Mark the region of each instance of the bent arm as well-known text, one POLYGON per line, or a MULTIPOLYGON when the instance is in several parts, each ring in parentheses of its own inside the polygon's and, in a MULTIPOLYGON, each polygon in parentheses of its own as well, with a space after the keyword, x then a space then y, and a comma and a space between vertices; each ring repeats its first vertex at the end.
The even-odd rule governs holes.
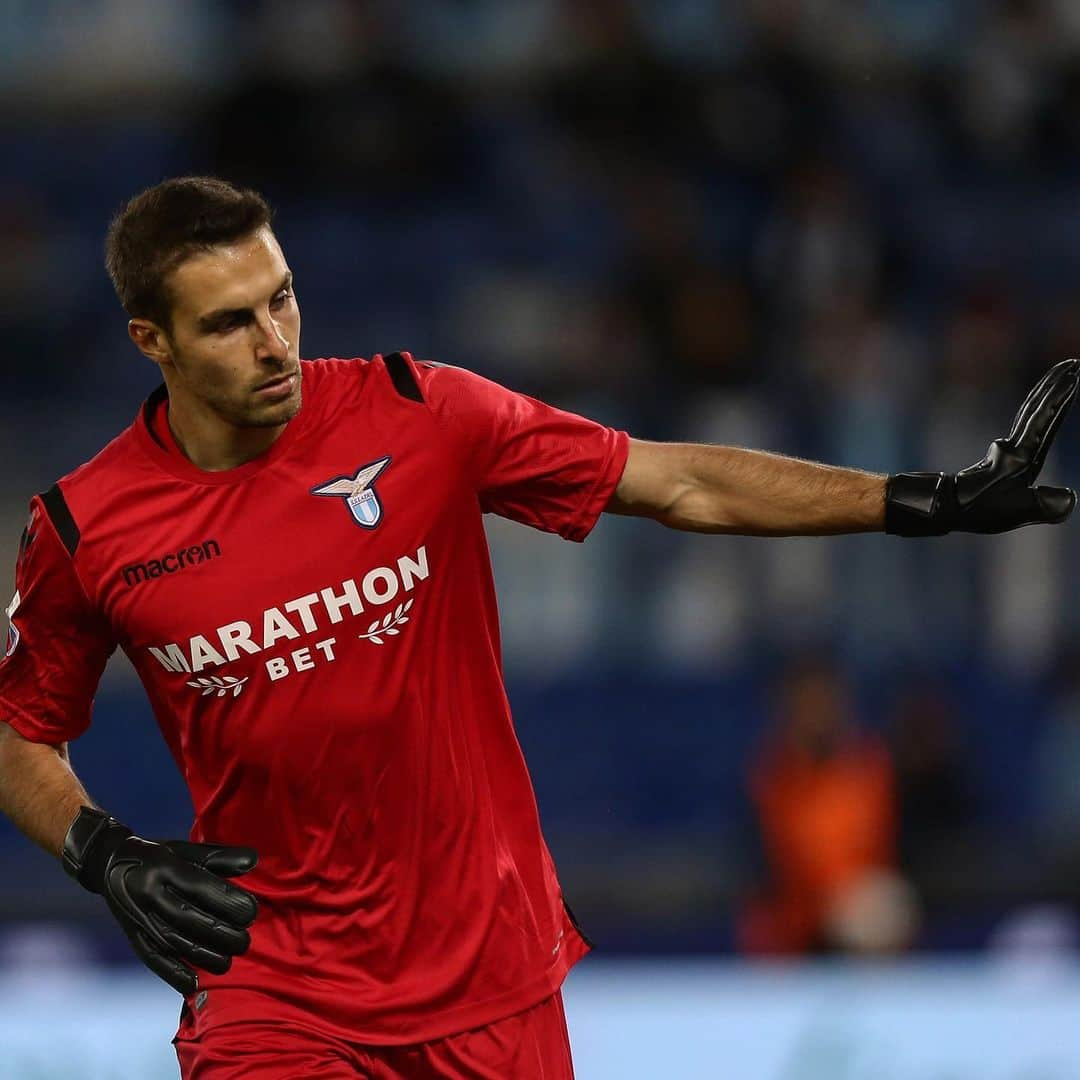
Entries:
POLYGON ((767 536, 818 535, 880 531, 885 527, 886 476, 819 464, 761 451, 722 446, 675 443, 656 443, 633 439, 624 473, 606 510, 611 513, 650 517, 669 527, 686 531, 767 536))
POLYGON ((94 805, 70 766, 66 743, 56 747, 27 740, 6 723, 0 721, 0 810, 24 834, 55 856, 60 856, 67 832, 82 806, 94 805))

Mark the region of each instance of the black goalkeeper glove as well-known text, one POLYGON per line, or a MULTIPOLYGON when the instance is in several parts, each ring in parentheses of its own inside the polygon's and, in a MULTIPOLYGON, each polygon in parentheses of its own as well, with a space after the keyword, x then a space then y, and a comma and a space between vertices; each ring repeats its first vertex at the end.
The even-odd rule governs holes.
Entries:
POLYGON ((235 956, 245 953, 251 941, 247 930, 257 915, 257 901, 251 893, 222 879, 249 872, 258 862, 253 849, 176 841, 157 843, 135 836, 131 829, 99 810, 83 807, 67 833, 61 858, 65 870, 89 891, 102 895, 139 956, 148 968, 184 995, 196 992, 199 979, 191 964, 216 974, 225 974, 235 956))
POLYGON ((953 475, 941 473, 902 473, 887 477, 885 532, 905 536, 937 536, 953 531, 995 534, 1033 523, 1059 523, 1067 519, 1078 499, 1072 488, 1034 486, 1055 435, 1076 396, 1080 379, 1080 360, 1071 359, 1055 364, 1031 390, 1016 416, 1008 436, 992 442, 983 460, 953 475))

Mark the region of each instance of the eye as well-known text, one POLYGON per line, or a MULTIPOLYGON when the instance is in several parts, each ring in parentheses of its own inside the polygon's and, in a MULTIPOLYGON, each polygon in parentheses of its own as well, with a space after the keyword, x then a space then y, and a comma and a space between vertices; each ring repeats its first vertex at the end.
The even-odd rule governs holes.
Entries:
POLYGON ((292 294, 291 290, 286 289, 275 296, 272 302, 272 306, 279 308, 283 306, 287 300, 291 299, 293 294, 292 294))

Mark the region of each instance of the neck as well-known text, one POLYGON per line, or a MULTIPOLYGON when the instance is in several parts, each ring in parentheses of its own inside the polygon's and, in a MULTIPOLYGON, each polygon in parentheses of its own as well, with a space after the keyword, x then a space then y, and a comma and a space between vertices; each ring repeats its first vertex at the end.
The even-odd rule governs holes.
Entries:
POLYGON ((269 427, 238 427, 229 423, 207 408, 192 408, 182 395, 174 395, 170 392, 167 419, 172 434, 178 446, 187 458, 199 468, 208 471, 223 471, 240 466, 262 454, 269 449, 285 430, 287 423, 269 427))

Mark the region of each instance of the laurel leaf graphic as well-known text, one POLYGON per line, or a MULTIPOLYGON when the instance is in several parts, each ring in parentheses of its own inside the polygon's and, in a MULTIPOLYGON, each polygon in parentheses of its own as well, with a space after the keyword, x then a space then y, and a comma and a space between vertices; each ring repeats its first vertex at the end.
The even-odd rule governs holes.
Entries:
POLYGON ((214 676, 212 677, 200 677, 187 682, 187 686, 200 690, 203 697, 214 695, 221 697, 225 696, 231 691, 234 697, 239 696, 245 684, 249 681, 250 677, 225 676, 224 678, 214 676))
POLYGON ((381 645, 385 644, 383 636, 398 636, 401 632, 397 627, 410 621, 406 614, 413 605, 413 598, 406 602, 398 604, 396 608, 386 614, 381 620, 377 620, 370 625, 366 633, 356 635, 359 639, 371 641, 376 644, 381 645))

